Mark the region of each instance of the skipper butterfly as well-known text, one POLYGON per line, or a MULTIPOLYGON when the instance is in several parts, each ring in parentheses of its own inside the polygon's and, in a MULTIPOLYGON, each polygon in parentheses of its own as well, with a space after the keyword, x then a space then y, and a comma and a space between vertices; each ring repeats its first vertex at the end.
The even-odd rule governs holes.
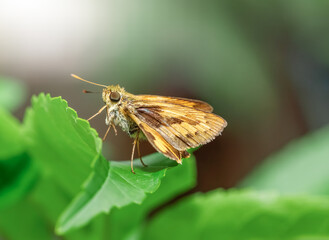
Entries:
POLYGON ((182 158, 187 158, 191 155, 185 150, 205 144, 211 141, 222 132, 227 125, 227 123, 223 118, 212 113, 213 109, 210 105, 202 101, 175 97, 169 97, 150 95, 134 95, 127 92, 123 88, 118 85, 107 86, 91 82, 73 74, 71 76, 79 80, 92 84, 103 87, 102 98, 105 104, 98 112, 88 119, 88 121, 106 110, 106 116, 105 123, 109 126, 102 141, 104 141, 111 127, 116 131, 115 126, 119 126, 125 132, 134 139, 131 157, 131 171, 135 173, 133 169, 133 160, 136 146, 141 163, 145 166, 140 153, 139 144, 139 139, 147 139, 156 150, 167 157, 176 161, 180 164, 182 163, 182 158))

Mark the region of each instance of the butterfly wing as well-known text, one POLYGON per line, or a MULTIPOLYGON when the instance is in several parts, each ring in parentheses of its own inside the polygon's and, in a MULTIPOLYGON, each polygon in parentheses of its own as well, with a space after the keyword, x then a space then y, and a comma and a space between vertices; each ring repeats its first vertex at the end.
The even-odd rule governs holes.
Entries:
POLYGON ((180 151, 175 148, 169 143, 153 128, 147 123, 142 121, 138 117, 133 114, 129 115, 133 121, 135 121, 153 147, 159 152, 160 152, 169 158, 174 160, 181 164, 181 158, 186 158, 190 156, 188 152, 184 151, 180 151))
POLYGON ((173 159, 178 159, 169 156, 164 153, 168 149, 162 150, 163 147, 159 144, 165 142, 167 147, 175 152, 174 149, 184 156, 186 150, 209 142, 219 135, 226 126, 227 124, 224 119, 210 112, 212 108, 209 104, 195 100, 177 98, 170 98, 166 101, 167 97, 145 95, 141 95, 136 98, 132 104, 134 111, 129 114, 132 119, 137 123, 153 146, 165 155, 173 159))
POLYGON ((167 105, 168 104, 172 104, 180 106, 188 107, 206 112, 212 112, 213 110, 212 106, 205 102, 198 100, 184 98, 174 97, 168 97, 152 95, 137 95, 138 99, 137 103, 144 105, 154 104, 154 103, 167 105))

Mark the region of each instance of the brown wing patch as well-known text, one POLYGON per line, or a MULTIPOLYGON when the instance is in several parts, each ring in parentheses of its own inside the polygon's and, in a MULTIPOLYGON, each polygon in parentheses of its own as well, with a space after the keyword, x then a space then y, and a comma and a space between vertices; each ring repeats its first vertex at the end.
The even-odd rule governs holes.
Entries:
POLYGON ((188 157, 189 155, 186 150, 209 142, 219 135, 227 125, 227 122, 221 117, 211 113, 212 107, 208 104, 202 101, 178 98, 165 97, 148 95, 139 95, 132 98, 125 110, 132 120, 136 122, 155 149, 166 156, 179 162, 181 158, 188 157))
POLYGON ((154 105, 154 103, 158 103, 156 105, 163 103, 164 104, 178 105, 181 106, 201 110, 199 111, 209 112, 209 113, 213 111, 213 108, 208 103, 198 100, 190 99, 175 97, 167 97, 152 95, 136 95, 137 99, 138 99, 135 103, 140 102, 140 104, 144 106, 147 105, 154 105))
POLYGON ((159 152, 160 152, 169 158, 174 160, 181 164, 181 160, 182 158, 186 158, 190 156, 186 151, 180 151, 175 148, 170 144, 154 129, 145 122, 142 121, 134 115, 130 113, 130 116, 137 124, 143 132, 146 137, 153 147, 159 152))
POLYGON ((220 134, 227 124, 225 120, 214 114, 184 107, 179 107, 177 106, 169 108, 165 108, 156 106, 158 107, 144 107, 136 108, 134 113, 137 118, 148 125, 161 135, 167 142, 180 151, 185 151, 186 149, 195 147, 209 142, 215 138, 216 136, 220 134))

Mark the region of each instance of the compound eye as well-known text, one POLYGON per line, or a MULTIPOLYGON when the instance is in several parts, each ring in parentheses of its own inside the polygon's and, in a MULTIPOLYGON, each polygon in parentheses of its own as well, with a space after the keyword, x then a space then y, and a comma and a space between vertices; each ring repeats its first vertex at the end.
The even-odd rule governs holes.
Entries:
POLYGON ((116 102, 120 100, 121 96, 118 92, 111 92, 110 95, 110 100, 116 102))

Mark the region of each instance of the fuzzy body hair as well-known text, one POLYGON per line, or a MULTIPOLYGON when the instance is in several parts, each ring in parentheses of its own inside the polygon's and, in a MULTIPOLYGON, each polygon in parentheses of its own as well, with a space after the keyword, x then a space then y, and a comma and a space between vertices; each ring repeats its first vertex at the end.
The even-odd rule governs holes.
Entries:
POLYGON ((128 109, 131 111, 135 111, 131 105, 133 95, 126 92, 123 88, 118 85, 112 85, 104 89, 102 95, 104 103, 107 105, 107 112, 105 121, 106 125, 114 124, 114 125, 118 126, 125 132, 130 136, 134 138, 136 137, 137 130, 139 130, 139 128, 135 122, 124 112, 124 109, 128 109), (117 102, 112 102, 110 96, 111 92, 116 92, 120 94, 120 100, 117 102))

